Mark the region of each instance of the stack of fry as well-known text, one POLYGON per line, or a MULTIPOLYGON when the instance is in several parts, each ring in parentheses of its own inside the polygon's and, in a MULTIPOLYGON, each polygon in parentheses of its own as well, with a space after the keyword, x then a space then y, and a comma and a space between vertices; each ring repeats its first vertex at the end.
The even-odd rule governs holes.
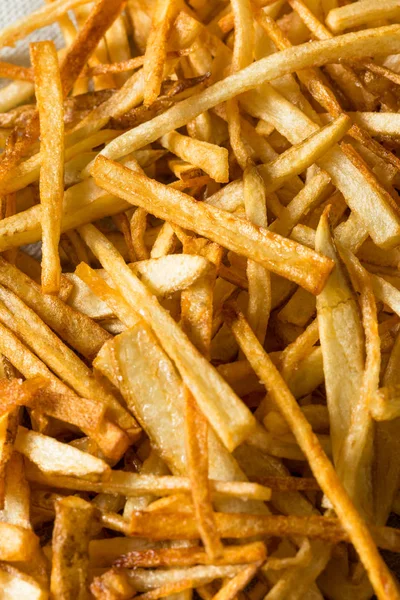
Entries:
POLYGON ((30 68, 0 61, 0 76, 10 81, 0 91, 0 596, 3 600, 128 600, 135 596, 144 600, 324 600, 399 600, 400 591, 380 551, 400 552, 400 531, 387 525, 391 513, 400 514, 400 42, 399 0, 215 0, 50 0, 42 8, 0 32, 0 49, 17 44, 35 30, 57 22, 66 43, 59 51, 51 40, 30 43, 30 68), (41 241, 41 262, 31 256, 30 245, 41 241))

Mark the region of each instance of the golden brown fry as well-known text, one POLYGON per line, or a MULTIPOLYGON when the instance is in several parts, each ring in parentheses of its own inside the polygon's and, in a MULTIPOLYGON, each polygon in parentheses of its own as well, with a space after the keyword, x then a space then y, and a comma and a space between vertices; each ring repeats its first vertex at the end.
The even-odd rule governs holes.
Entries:
POLYGON ((331 262, 319 255, 310 252, 303 247, 295 246, 290 242, 263 229, 246 223, 241 219, 202 203, 197 203, 187 195, 170 189, 138 173, 134 173, 115 163, 99 156, 92 170, 97 183, 108 190, 123 195, 125 199, 137 205, 139 201, 141 206, 161 218, 165 218, 208 238, 263 265, 268 268, 297 282, 313 293, 318 293, 325 283, 325 279, 331 268, 331 262), (314 261, 315 269, 310 269, 310 261, 314 261), (122 181, 126 185, 125 189, 121 189, 122 181), (264 243, 268 241, 268 246, 264 243))
POLYGON ((201 537, 208 556, 213 560, 219 558, 224 550, 216 530, 208 478, 208 424, 204 416, 199 409, 194 398, 188 390, 185 390, 185 444, 189 477, 191 482, 193 503, 201 537))
POLYGON ((42 294, 39 286, 20 270, 0 257, 0 282, 18 296, 53 330, 72 347, 89 360, 94 358, 105 341, 111 337, 106 331, 85 315, 72 309, 56 297, 42 294))
MULTIPOLYGON (((264 267, 253 261, 248 261, 246 271, 247 275, 249 296, 248 311, 248 321, 260 342, 264 343, 271 307, 271 287, 270 274, 264 267)), ((259 227, 268 228, 266 205, 265 199, 266 195, 264 183, 261 176, 254 167, 249 167, 244 171, 243 178, 244 201, 247 218, 259 227)))
POLYGON ((118 558, 113 564, 117 567, 132 568, 139 567, 152 568, 160 566, 190 566, 198 564, 242 564, 246 562, 255 562, 262 561, 266 556, 266 549, 263 542, 254 542, 243 546, 225 546, 221 555, 219 558, 211 559, 202 547, 184 548, 169 548, 154 550, 142 550, 132 551, 118 558))
MULTIPOLYGON (((96 48, 102 37, 121 11, 123 4, 123 0, 116 0, 112 2, 105 0, 96 0, 96 1, 87 19, 77 35, 71 46, 69 47, 61 67, 63 94, 65 98, 82 71, 87 61, 96 48)), ((50 6, 55 6, 53 2, 50 6)))
POLYGON ((61 268, 58 250, 60 235, 62 206, 64 187, 64 118, 62 86, 57 54, 54 42, 37 42, 30 45, 30 51, 35 80, 35 91, 40 121, 41 155, 40 185, 42 242, 43 246, 42 261, 42 287, 43 293, 57 294, 60 287, 61 268))
POLYGON ((88 595, 88 549, 91 523, 95 514, 95 509, 92 505, 77 497, 71 496, 58 501, 55 506, 56 513, 55 524, 52 539, 52 547, 53 551, 51 577, 51 592, 54 597, 84 600, 88 595))
POLYGON ((377 550, 369 530, 355 508, 349 497, 342 486, 338 477, 292 395, 276 369, 254 336, 242 315, 238 314, 234 308, 230 307, 226 312, 226 317, 241 346, 259 377, 269 386, 272 396, 291 428, 300 447, 307 457, 314 474, 321 488, 331 501, 334 508, 351 538, 356 549, 368 572, 372 584, 378 597, 385 598, 391 597, 397 598, 398 594, 391 576, 377 550))
POLYGON ((174 19, 178 10, 178 6, 175 0, 157 0, 153 12, 151 29, 147 43, 143 69, 144 69, 145 86, 144 93, 144 104, 149 105, 155 101, 160 92, 164 69, 167 51, 167 39, 174 19))

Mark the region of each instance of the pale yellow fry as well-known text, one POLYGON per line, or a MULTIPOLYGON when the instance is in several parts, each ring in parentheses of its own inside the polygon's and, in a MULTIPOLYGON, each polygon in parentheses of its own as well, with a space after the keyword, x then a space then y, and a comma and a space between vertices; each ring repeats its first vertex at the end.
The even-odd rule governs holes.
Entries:
POLYGON ((217 182, 225 183, 229 181, 229 174, 228 153, 228 149, 210 143, 186 136, 180 134, 174 131, 162 136, 160 140, 161 145, 177 156, 195 166, 200 168, 217 182))
POLYGON ((364 364, 364 342, 360 315, 355 294, 352 289, 346 269, 336 251, 329 229, 328 215, 324 213, 321 218, 316 234, 316 245, 319 250, 335 260, 336 266, 332 272, 324 289, 317 299, 317 309, 321 346, 324 359, 324 369, 328 408, 330 413, 332 446, 334 462, 340 477, 344 478, 349 466, 341 461, 342 449, 349 432, 351 426, 353 407, 361 393, 364 364), (341 376, 337 377, 339 369, 341 376))
POLYGON ((34 463, 43 471, 49 473, 63 473, 77 477, 86 477, 90 476, 98 478, 109 471, 109 466, 102 460, 69 445, 60 442, 53 438, 25 428, 20 426, 18 432, 15 443, 15 449, 28 458, 34 463))
POLYGON ((4 600, 11 600, 14 598, 28 598, 31 600, 47 600, 48 596, 48 593, 45 587, 34 577, 20 570, 9 564, 2 563, 0 570, 0 584, 2 591, 4 600))
POLYGON ((341 248, 341 255, 351 276, 354 287, 359 291, 365 342, 365 364, 362 385, 359 398, 353 403, 351 425, 343 444, 340 459, 343 465, 348 465, 343 470, 343 482, 361 513, 367 520, 372 518, 373 512, 372 481, 372 469, 374 453, 374 431, 369 409, 370 397, 376 393, 379 385, 381 358, 377 311, 372 285, 369 274, 361 265, 356 257, 348 251, 341 248))
POLYGON ((97 158, 92 170, 97 182, 108 191, 114 191, 133 203, 141 206, 159 218, 168 219, 178 225, 193 231, 223 246, 257 262, 273 271, 298 283, 313 293, 319 293, 331 268, 330 260, 301 246, 292 245, 290 241, 251 224, 241 218, 196 201, 191 197, 123 167, 102 157, 97 158))
POLYGON ((382 112, 349 112, 348 114, 352 120, 363 127, 372 135, 377 135, 398 137, 400 134, 400 114, 396 113, 382 112))
POLYGON ((395 287, 390 282, 385 280, 385 278, 371 273, 370 275, 371 281, 376 299, 381 301, 385 303, 393 312, 400 316, 400 291, 395 287))
POLYGON ((257 564, 250 565, 246 567, 226 583, 213 598, 213 600, 234 600, 237 596, 246 586, 254 577, 260 565, 256 563, 257 564))
MULTIPOLYGON (((400 221, 398 209, 390 195, 361 162, 350 145, 346 145, 346 153, 343 153, 343 147, 334 146, 323 157, 318 160, 317 164, 329 174, 333 183, 342 193, 349 207, 359 216, 375 243, 380 246, 387 248, 397 246, 400 234, 400 221)), ((265 84, 256 91, 254 90, 242 96, 241 101, 252 116, 263 116, 271 120, 279 132, 285 136, 292 144, 297 144, 317 130, 318 126, 293 104, 289 102, 269 84, 265 84)))
POLYGON ((367 571, 376 594, 380 600, 398 599, 400 596, 393 578, 378 551, 368 528, 364 521, 360 516, 343 487, 331 463, 322 449, 318 440, 304 416, 297 402, 290 392, 281 376, 256 338, 242 315, 230 306, 226 313, 226 317, 243 351, 257 374, 267 387, 285 419, 289 424, 298 444, 308 459, 311 469, 321 488, 331 502, 344 528, 350 537, 367 571))
POLYGON ((283 153, 276 159, 270 163, 259 167, 259 171, 265 182, 267 193, 271 193, 277 189, 286 181, 295 175, 299 174, 319 159, 345 135, 351 124, 349 118, 345 115, 341 115, 331 124, 331 128, 326 126, 321 129, 315 128, 314 133, 309 136, 303 141, 299 142, 288 150, 283 153))
MULTIPOLYGON (((254 20, 252 8, 250 0, 232 0, 231 4, 233 14, 235 30, 233 53, 231 68, 231 73, 234 73, 250 65, 253 61, 255 42, 254 20)), ((241 121, 239 109, 239 104, 237 98, 232 98, 227 101, 226 108, 229 135, 232 149, 239 164, 243 170, 245 169, 250 157, 249 152, 242 140, 241 133, 241 121)))
POLYGON ((18 452, 13 452, 10 459, 7 464, 5 474, 5 486, 4 509, 0 511, 0 521, 18 525, 27 529, 31 529, 30 514, 30 490, 25 478, 23 457, 18 452))
POLYGON ((216 244, 206 242, 206 246, 202 243, 206 241, 201 238, 195 239, 190 239, 183 243, 183 251, 189 254, 194 253, 198 253, 208 259, 209 268, 207 272, 194 283, 181 292, 181 326, 183 330, 188 336, 191 341, 204 356, 209 359, 212 334, 213 318, 213 296, 217 269, 219 268, 223 255, 223 249, 216 244))
POLYGON ((144 93, 144 104, 149 105, 155 101, 160 92, 167 51, 167 39, 173 20, 176 15, 178 8, 176 0, 157 0, 154 9, 151 30, 147 42, 143 69, 145 82, 144 93))
POLYGON ((400 384, 396 384, 391 386, 386 386, 379 389, 371 399, 371 404, 370 408, 372 416, 375 420, 382 421, 390 420, 398 418, 400 415, 400 384))
POLYGON ((203 112, 247 90, 288 73, 311 66, 319 66, 349 57, 356 58, 371 55, 385 55, 397 52, 400 33, 400 26, 389 26, 348 34, 327 40, 304 44, 273 54, 254 63, 245 69, 218 82, 199 94, 181 102, 164 113, 124 134, 108 145, 101 153, 109 158, 119 158, 159 138, 170 131, 181 127, 203 112))
POLYGON ((321 171, 304 184, 303 188, 283 210, 277 219, 271 224, 270 229, 284 236, 288 236, 295 225, 304 217, 322 202, 325 192, 330 182, 330 178, 325 171, 321 171))
POLYGON ((118 288, 134 311, 138 311, 145 321, 149 323, 164 348, 175 363, 185 383, 197 400, 201 409, 228 449, 232 449, 247 437, 254 427, 255 421, 249 410, 237 397, 213 367, 202 357, 166 310, 161 307, 156 299, 134 275, 113 245, 92 225, 87 225, 78 229, 85 241, 111 276, 118 288))
MULTIPOLYGON (((271 284, 270 275, 267 269, 255 262, 248 260, 247 265, 247 272, 249 299, 248 304, 248 320, 259 341, 263 344, 266 334, 271 307, 271 284)), ((267 228, 268 224, 267 222, 265 185, 259 173, 255 167, 249 167, 244 172, 243 178, 244 200, 247 219, 261 227, 267 228)))
POLYGON ((57 52, 53 42, 36 42, 30 45, 31 62, 33 66, 35 82, 35 90, 40 122, 41 155, 40 188, 42 239, 42 288, 44 293, 58 294, 60 286, 61 268, 58 248, 61 226, 62 207, 64 187, 64 117, 63 94, 57 52))
POLYGON ((344 29, 353 28, 370 23, 376 20, 383 19, 394 19, 400 15, 400 8, 396 0, 360 0, 356 3, 334 8, 328 13, 326 20, 326 24, 334 33, 338 33, 344 29))
MULTIPOLYGON (((377 524, 385 524, 390 514, 398 486, 400 464, 396 459, 400 448, 399 429, 399 417, 390 421, 376 423, 374 468, 373 475, 373 485, 375 517, 377 524)), ((396 391, 400 381, 398 365, 400 354, 400 336, 397 335, 383 378, 384 389, 389 391, 382 403, 372 402, 371 407, 372 416, 376 419, 375 408, 381 409, 382 404, 386 415, 389 410, 391 419, 396 413, 396 391)), ((379 416, 383 416, 380 410, 379 416)))

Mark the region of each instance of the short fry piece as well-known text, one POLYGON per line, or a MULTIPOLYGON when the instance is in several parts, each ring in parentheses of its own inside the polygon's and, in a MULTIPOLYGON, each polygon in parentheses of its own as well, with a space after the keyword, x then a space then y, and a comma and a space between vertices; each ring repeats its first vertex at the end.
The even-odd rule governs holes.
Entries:
POLYGON ((56 516, 52 540, 53 554, 51 576, 51 593, 56 598, 62 598, 66 600, 85 600, 88 596, 88 550, 91 522, 95 513, 95 507, 79 498, 71 496, 58 501, 55 506, 56 516))
POLYGON ((152 27, 147 42, 143 68, 145 81, 144 98, 144 103, 149 106, 156 100, 160 93, 162 80, 167 51, 167 38, 174 18, 177 12, 177 5, 176 0, 156 0, 152 22, 152 27))
POLYGON ((99 478, 110 470, 108 465, 100 459, 83 452, 72 446, 59 442, 55 439, 27 429, 20 426, 18 432, 15 442, 15 449, 35 463, 43 472, 54 473, 60 472, 77 477, 91 477, 99 478))
POLYGON ((225 182, 229 181, 228 149, 222 147, 182 135, 174 131, 164 135, 160 138, 161 145, 177 156, 195 166, 200 168, 217 182, 225 182))

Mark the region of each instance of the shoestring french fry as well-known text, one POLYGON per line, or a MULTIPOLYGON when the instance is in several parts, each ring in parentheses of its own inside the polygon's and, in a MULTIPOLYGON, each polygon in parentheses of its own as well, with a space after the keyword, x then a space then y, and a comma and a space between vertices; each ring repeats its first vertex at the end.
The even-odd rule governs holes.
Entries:
POLYGON ((33 43, 30 47, 31 59, 34 73, 35 91, 39 114, 41 139, 41 159, 40 182, 42 245, 42 274, 41 278, 43 293, 57 294, 60 287, 61 269, 58 248, 60 233, 62 207, 64 187, 64 115, 62 86, 57 54, 54 44, 47 42, 33 43))
POLYGON ((0 31, 0 77, 9 82, 0 90, 0 510, 0 596, 10 600, 87 600, 159 599, 248 600, 400 600, 393 558, 385 551, 400 553, 400 529, 386 526, 391 513, 399 513, 400 437, 400 199, 400 10, 394 0, 359 0, 355 2, 284 0, 166 0, 47 0, 43 7, 0 31), (33 33, 30 65, 17 65, 6 47, 28 41, 33 33), (52 25, 59 25, 63 37, 54 50, 52 25))

